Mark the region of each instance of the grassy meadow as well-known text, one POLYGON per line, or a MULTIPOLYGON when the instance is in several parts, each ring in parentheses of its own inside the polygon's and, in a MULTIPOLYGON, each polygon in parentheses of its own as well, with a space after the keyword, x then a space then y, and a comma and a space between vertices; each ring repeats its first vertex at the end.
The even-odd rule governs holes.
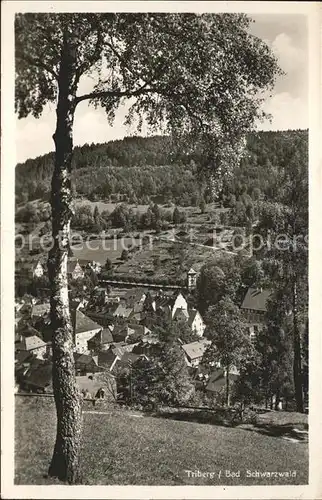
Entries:
MULTIPOLYGON (((83 413, 83 440, 81 454, 81 471, 84 484, 95 485, 111 485, 115 484, 132 485, 244 485, 265 484, 269 485, 290 484, 306 484, 308 480, 308 445, 304 442, 292 442, 276 436, 263 434, 260 429, 250 426, 230 427, 146 416, 133 411, 114 408, 96 412, 92 407, 83 413), (262 478, 246 477, 248 471, 296 471, 295 477, 285 478, 262 478), (189 477, 188 471, 214 472, 213 477, 189 477), (240 477, 226 477, 226 471, 238 473, 240 477)), ((55 439, 55 413, 53 399, 47 398, 16 396, 15 431, 15 480, 16 484, 56 484, 59 482, 46 477, 55 439)), ((290 414, 293 422, 297 421, 295 414, 290 414)))

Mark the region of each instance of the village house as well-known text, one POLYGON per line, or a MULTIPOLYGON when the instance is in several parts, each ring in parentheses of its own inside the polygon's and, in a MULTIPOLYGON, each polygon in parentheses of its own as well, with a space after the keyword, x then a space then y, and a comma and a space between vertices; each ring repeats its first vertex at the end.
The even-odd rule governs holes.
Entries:
POLYGON ((108 350, 104 351, 99 351, 97 355, 97 361, 98 365, 111 372, 114 368, 118 360, 120 360, 120 359, 123 354, 120 356, 117 354, 115 350, 110 347, 108 350))
POLYGON ((265 314, 267 311, 267 302, 271 295, 271 290, 267 289, 258 288, 249 288, 241 305, 241 310, 244 318, 248 327, 251 340, 253 342, 255 341, 257 333, 262 329, 265 322, 265 314))
POLYGON ((113 327, 109 326, 110 327, 104 328, 91 338, 88 342, 88 347, 91 352, 101 351, 105 351, 113 344, 114 340, 112 333, 113 329, 113 327))
POLYGON ((121 368, 126 367, 131 367, 134 363, 140 359, 143 359, 148 360, 148 357, 144 354, 139 354, 133 352, 133 351, 131 352, 126 352, 119 361, 118 364, 121 368))
POLYGON ((33 354, 36 358, 40 359, 44 359, 48 355, 50 354, 50 346, 40 338, 37 335, 27 336, 28 337, 21 336, 20 341, 15 343, 15 351, 26 351, 31 354, 33 354))
POLYGON ((86 310, 86 315, 99 324, 103 327, 109 327, 111 322, 111 319, 116 308, 118 306, 114 306, 115 308, 106 306, 107 305, 103 305, 101 306, 88 306, 86 310))
POLYGON ((44 275, 44 268, 39 259, 34 266, 32 268, 32 276, 35 277, 39 278, 44 275))
POLYGON ((151 334, 151 330, 145 326, 143 325, 133 323, 129 323, 127 326, 127 332, 128 334, 126 340, 131 339, 132 342, 136 342, 141 340, 142 338, 151 334))
POLYGON ((75 352, 80 353, 89 354, 88 341, 94 337, 97 333, 103 329, 100 325, 95 322, 79 310, 74 310, 76 311, 72 311, 72 320, 74 327, 74 334, 75 352))
POLYGON ((173 319, 173 320, 178 321, 188 321, 189 319, 189 314, 187 309, 179 308, 177 308, 174 314, 173 319))
POLYGON ((149 357, 154 354, 156 354, 159 350, 159 346, 160 342, 157 336, 152 333, 142 337, 142 338, 134 347, 132 352, 136 354, 144 354, 148 357, 149 357))
POLYGON ((171 318, 172 316, 171 310, 172 310, 171 304, 172 296, 169 296, 169 294, 166 294, 161 291, 156 295, 155 300, 155 312, 159 315, 163 315, 164 317, 171 318))
POLYGON ((148 328, 146 326, 134 323, 127 323, 120 325, 115 325, 113 332, 113 338, 115 342, 127 342, 130 338, 132 342, 136 342, 140 340, 145 336, 150 334, 152 331, 148 328))
MULTIPOLYGON (((226 371, 222 368, 217 368, 210 373, 205 389, 208 396, 213 396, 222 391, 223 391, 226 386, 226 371)), ((237 371, 235 367, 232 367, 229 371, 229 379, 231 385, 238 379, 239 375, 238 369, 237 371)))
POLYGON ((204 354, 209 345, 211 345, 211 341, 208 340, 204 338, 201 340, 181 345, 184 352, 187 365, 190 367, 197 367, 202 360, 204 354))
POLYGON ((67 273, 70 279, 75 280, 84 278, 85 274, 83 270, 78 261, 79 260, 74 260, 70 259, 67 263, 67 273))
POLYGON ((37 362, 32 362, 27 370, 21 378, 19 384, 22 390, 26 390, 31 392, 44 393, 53 393, 52 382, 52 362, 37 360, 37 362))
POLYGON ((70 301, 70 308, 73 310, 78 310, 85 309, 88 305, 88 299, 84 298, 75 298, 71 300, 70 301))
POLYGON ((133 307, 128 306, 127 304, 122 302, 116 308, 113 313, 113 316, 116 317, 127 319, 128 318, 133 314, 133 307))
POLYGON ((99 366, 112 371, 116 368, 116 364, 122 359, 125 353, 131 353, 138 344, 137 343, 131 344, 126 344, 123 342, 119 343, 115 343, 106 351, 101 351, 97 353, 97 363, 99 366))
POLYGON ((143 319, 145 315, 145 311, 144 306, 146 298, 146 291, 141 289, 131 289, 124 292, 120 298, 120 302, 116 304, 115 308, 112 313, 114 317, 122 318, 127 319, 131 318, 131 321, 139 323, 143 319))
POLYGON ((173 320, 179 321, 183 321, 187 322, 192 332, 196 334, 197 336, 202 337, 204 333, 206 326, 199 312, 195 309, 187 309, 177 308, 173 317, 173 320))
POLYGON ((99 369, 97 362, 98 360, 97 356, 94 356, 85 354, 81 354, 74 352, 75 368, 76 374, 79 375, 85 375, 89 373, 94 373, 102 370, 99 369))
POLYGON ((197 336, 202 337, 204 333, 206 326, 201 315, 200 314, 198 310, 194 309, 190 309, 188 312, 189 314, 188 323, 191 329, 197 336))
POLYGON ((35 328, 29 323, 30 319, 29 318, 22 321, 21 321, 19 326, 20 327, 15 330, 15 342, 16 342, 21 338, 36 336, 43 340, 44 340, 39 330, 35 328))
POLYGON ((146 298, 147 291, 143 289, 137 288, 133 288, 128 290, 127 290, 123 297, 123 299, 127 306, 128 307, 134 308, 136 304, 137 305, 141 304, 143 305, 146 298))
POLYGON ((41 261, 40 259, 36 260, 38 261, 16 262, 16 266, 15 271, 17 275, 24 275, 29 277, 30 278, 38 278, 42 277, 45 273, 45 266, 41 261))

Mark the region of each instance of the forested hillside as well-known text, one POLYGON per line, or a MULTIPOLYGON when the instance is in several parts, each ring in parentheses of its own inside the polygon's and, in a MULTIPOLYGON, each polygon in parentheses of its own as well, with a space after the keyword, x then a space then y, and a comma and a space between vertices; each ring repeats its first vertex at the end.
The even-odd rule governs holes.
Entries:
MULTIPOLYGON (((74 195, 83 196, 95 201, 99 199, 110 199, 114 201, 127 201, 131 203, 148 203, 154 197, 161 197, 164 202, 171 201, 181 206, 198 205, 202 196, 208 197, 206 186, 197 181, 197 158, 180 156, 172 145, 169 137, 154 136, 149 138, 137 137, 129 137, 103 144, 94 144, 75 147, 73 161, 74 195)), ((247 145, 248 153, 232 177, 226 181, 221 198, 225 205, 234 205, 235 200, 246 194, 256 200, 263 196, 269 200, 274 200, 278 197, 280 176, 288 167, 288 160, 295 153, 305 171, 307 167, 308 155, 308 131, 302 130, 280 132, 262 132, 251 134, 248 138, 247 145)), ((16 199, 17 203, 39 198, 48 198, 54 158, 53 152, 31 160, 16 166, 16 199)))

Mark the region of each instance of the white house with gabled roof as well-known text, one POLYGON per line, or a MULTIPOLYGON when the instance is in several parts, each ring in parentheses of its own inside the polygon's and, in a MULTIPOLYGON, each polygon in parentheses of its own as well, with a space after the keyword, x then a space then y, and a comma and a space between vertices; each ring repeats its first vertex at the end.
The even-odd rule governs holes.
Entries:
POLYGON ((185 298, 180 291, 176 296, 173 303, 171 312, 171 316, 173 319, 177 310, 177 309, 181 309, 185 311, 189 310, 188 309, 188 305, 187 302, 185 298))
POLYGON ((194 309, 190 309, 188 312, 189 316, 188 321, 188 323, 191 329, 194 333, 200 337, 202 337, 204 333, 206 326, 201 315, 198 310, 194 309))

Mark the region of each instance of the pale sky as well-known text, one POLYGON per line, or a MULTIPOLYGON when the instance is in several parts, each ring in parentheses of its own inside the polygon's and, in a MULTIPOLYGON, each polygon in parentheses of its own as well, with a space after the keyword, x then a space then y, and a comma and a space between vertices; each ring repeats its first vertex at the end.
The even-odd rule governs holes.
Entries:
MULTIPOLYGON (((252 25, 251 30, 253 34, 265 40, 276 54, 281 68, 285 71, 286 75, 279 77, 271 97, 266 100, 264 110, 273 115, 272 123, 266 122, 257 127, 262 130, 278 130, 308 128, 308 60, 306 16, 302 15, 282 14, 263 14, 251 16, 255 21, 252 25)), ((126 112, 126 108, 120 108, 116 115, 114 126, 110 127, 107 123, 103 109, 95 109, 89 106, 87 102, 82 102, 76 109, 74 132, 74 145, 82 145, 86 143, 100 143, 122 138, 127 135, 135 134, 135 128, 124 127, 123 122, 126 112)), ((47 106, 42 116, 38 120, 30 116, 28 118, 17 120, 17 148, 16 153, 18 162, 24 161, 28 158, 33 158, 52 151, 54 146, 52 137, 55 126, 55 106, 47 106)), ((91 80, 82 80, 79 93, 91 90, 91 80)))

